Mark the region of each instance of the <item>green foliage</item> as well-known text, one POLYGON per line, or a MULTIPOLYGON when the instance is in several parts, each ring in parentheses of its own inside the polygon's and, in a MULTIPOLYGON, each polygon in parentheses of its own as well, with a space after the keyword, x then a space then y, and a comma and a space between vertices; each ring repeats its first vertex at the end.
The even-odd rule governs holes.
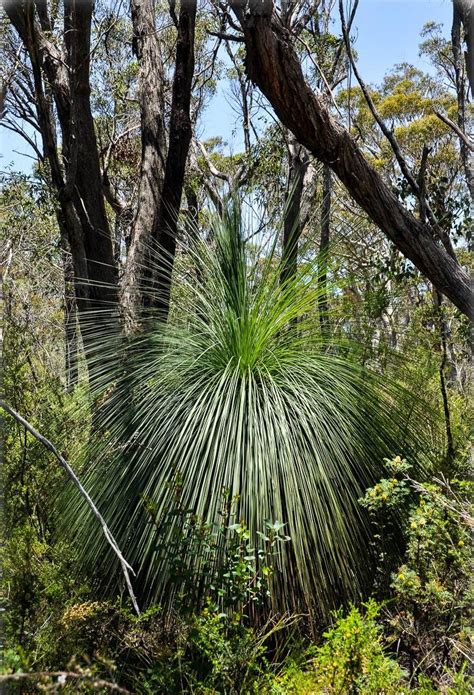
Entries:
MULTIPOLYGON (((378 526, 378 538, 391 532, 386 520, 386 509, 389 505, 399 509, 405 521, 406 548, 404 562, 391 575, 391 590, 392 602, 389 606, 388 630, 398 645, 405 664, 414 680, 420 675, 426 675, 437 684, 452 679, 449 674, 463 671, 466 656, 469 652, 471 607, 473 598, 470 560, 472 553, 472 540, 470 530, 472 523, 472 485, 469 481, 443 480, 421 484, 410 479, 411 466, 399 457, 387 464, 400 478, 382 481, 368 491, 360 503, 369 508, 378 526)), ((385 582, 394 558, 387 559, 381 554, 379 560, 385 582)))
POLYGON ((204 693, 226 693, 230 695, 253 692, 255 684, 265 677, 268 665, 264 657, 267 634, 257 634, 253 631, 228 620, 225 616, 205 610, 201 615, 195 616, 190 625, 185 639, 172 659, 167 664, 157 663, 146 675, 142 692, 149 694, 163 691, 175 693, 187 692, 204 693))
POLYGON ((206 605, 206 612, 211 608, 216 612, 233 610, 233 621, 239 622, 240 617, 248 618, 247 610, 263 606, 270 595, 269 580, 274 571, 274 564, 279 552, 279 545, 291 539, 283 533, 284 523, 265 521, 264 532, 256 532, 263 542, 261 547, 256 549, 249 543, 250 533, 244 520, 235 523, 238 495, 231 499, 228 491, 223 492, 218 522, 211 526, 182 505, 182 477, 178 472, 169 484, 173 494, 173 506, 159 517, 153 500, 144 500, 147 511, 158 532, 156 551, 159 558, 167 562, 170 574, 170 580, 175 589, 174 603, 182 614, 196 613, 206 605), (222 559, 222 547, 227 549, 222 559))
POLYGON ((397 610, 391 617, 390 626, 406 653, 412 669, 420 669, 434 679, 440 679, 444 669, 450 669, 456 671, 460 669, 470 648, 471 630, 471 611, 473 598, 470 559, 472 555, 472 539, 470 528, 472 521, 472 484, 466 481, 453 480, 448 483, 430 483, 422 487, 418 504, 412 508, 407 525, 407 547, 405 563, 394 573, 392 584, 397 610))
POLYGON ((364 607, 363 613, 353 606, 345 617, 340 610, 335 616, 335 624, 328 632, 324 633, 325 643, 317 649, 313 664, 314 672, 314 691, 332 693, 363 693, 368 695, 381 693, 397 695, 402 691, 404 674, 395 660, 385 655, 380 626, 375 622, 381 608, 372 599, 364 607))

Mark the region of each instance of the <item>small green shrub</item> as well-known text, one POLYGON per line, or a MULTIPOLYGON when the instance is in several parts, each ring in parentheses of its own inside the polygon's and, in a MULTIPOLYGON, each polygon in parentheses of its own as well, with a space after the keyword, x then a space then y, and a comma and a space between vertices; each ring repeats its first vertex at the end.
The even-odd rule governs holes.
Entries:
POLYGON ((145 507, 157 531, 158 541, 155 546, 157 557, 167 566, 170 579, 170 590, 174 595, 174 606, 182 615, 196 615, 212 606, 215 613, 232 611, 234 621, 249 620, 250 614, 255 608, 264 606, 271 593, 271 579, 274 573, 281 546, 292 539, 283 532, 286 525, 278 521, 265 520, 263 531, 257 531, 260 546, 256 547, 250 542, 250 532, 245 521, 237 518, 238 495, 231 497, 228 490, 223 490, 218 522, 212 525, 206 522, 183 504, 181 475, 178 471, 168 485, 172 493, 172 505, 160 516, 152 500, 143 497, 145 507))
MULTIPOLYGON (((432 683, 447 692, 447 688, 454 687, 455 675, 462 673, 470 650, 472 637, 471 622, 473 599, 473 588, 471 577, 472 540, 470 530, 472 523, 472 482, 457 480, 435 479, 431 482, 420 484, 409 477, 411 466, 397 456, 393 461, 387 463, 397 477, 390 480, 382 480, 368 491, 360 503, 369 509, 380 530, 380 537, 387 533, 384 527, 385 510, 389 505, 403 517, 406 548, 403 562, 391 573, 390 594, 391 600, 387 607, 387 631, 398 646, 400 663, 407 669, 413 687, 424 678, 432 683)), ((385 574, 389 565, 385 563, 385 574)))
POLYGON ((404 688, 404 673, 395 660, 385 654, 381 628, 376 620, 381 608, 375 601, 371 600, 364 605, 365 613, 353 606, 345 617, 340 609, 335 615, 335 623, 331 629, 324 633, 325 643, 317 649, 313 664, 315 693, 359 693, 379 695, 400 695, 404 688))

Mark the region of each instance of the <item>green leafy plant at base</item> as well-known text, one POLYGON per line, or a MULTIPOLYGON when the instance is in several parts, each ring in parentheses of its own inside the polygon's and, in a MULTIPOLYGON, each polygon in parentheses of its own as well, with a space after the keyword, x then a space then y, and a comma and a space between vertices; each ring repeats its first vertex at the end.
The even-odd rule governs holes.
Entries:
POLYGON ((346 616, 340 611, 335 614, 335 624, 328 632, 324 633, 325 643, 317 649, 313 664, 314 672, 314 692, 341 693, 355 693, 399 695, 403 692, 404 674, 395 660, 385 655, 380 626, 375 622, 381 607, 372 599, 364 607, 364 613, 353 606, 346 616))
POLYGON ((205 607, 207 611, 211 605, 216 612, 232 610, 234 622, 250 619, 249 611, 254 613, 255 609, 264 605, 270 596, 269 581, 275 570, 275 563, 280 551, 280 546, 291 539, 283 533, 285 525, 278 521, 265 521, 264 531, 256 532, 263 544, 257 550, 249 543, 250 533, 244 520, 235 523, 238 494, 231 499, 228 491, 223 491, 218 523, 211 526, 182 506, 182 476, 177 472, 170 485, 173 491, 173 506, 158 518, 154 501, 145 499, 144 504, 158 532, 157 555, 168 561, 170 580, 174 587, 174 607, 184 614, 197 613, 205 607), (175 523, 177 516, 180 520, 179 524, 175 523))

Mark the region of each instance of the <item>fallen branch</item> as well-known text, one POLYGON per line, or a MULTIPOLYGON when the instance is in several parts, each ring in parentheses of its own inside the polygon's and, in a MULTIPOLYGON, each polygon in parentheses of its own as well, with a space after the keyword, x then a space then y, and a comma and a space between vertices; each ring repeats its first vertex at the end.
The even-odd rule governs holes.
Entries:
POLYGON ((133 695, 130 691, 114 683, 85 674, 68 671, 56 671, 52 672, 40 672, 22 673, 4 674, 0 675, 0 684, 5 682, 12 681, 31 680, 49 678, 58 678, 58 684, 63 685, 67 679, 73 679, 86 680, 90 681, 92 686, 99 688, 106 688, 114 692, 121 693, 125 695, 133 695))
POLYGON ((0 407, 24 427, 27 431, 47 448, 56 458, 61 466, 76 486, 100 524, 106 539, 114 552, 119 559, 129 595, 132 601, 133 607, 139 616, 140 612, 138 605, 133 589, 129 572, 135 575, 134 570, 124 558, 116 542, 105 521, 88 493, 82 485, 76 474, 63 456, 61 455, 53 444, 36 430, 32 425, 19 414, 4 402, 0 400, 0 407))

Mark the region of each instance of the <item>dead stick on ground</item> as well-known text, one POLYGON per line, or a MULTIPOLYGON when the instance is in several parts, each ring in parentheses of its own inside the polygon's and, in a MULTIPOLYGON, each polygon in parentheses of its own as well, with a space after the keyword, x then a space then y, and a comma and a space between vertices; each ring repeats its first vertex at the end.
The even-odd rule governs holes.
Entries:
POLYGON ((0 407, 24 427, 33 436, 39 441, 55 456, 59 463, 77 487, 101 526, 106 539, 116 555, 120 562, 128 591, 134 608, 139 616, 140 612, 138 605, 133 589, 129 572, 135 575, 134 570, 124 558, 116 542, 105 521, 88 493, 82 485, 76 474, 63 456, 61 455, 53 444, 36 430, 32 425, 19 414, 4 402, 0 400, 0 407))
POLYGON ((130 691, 114 683, 101 679, 96 678, 92 676, 74 672, 60 671, 54 672, 41 672, 19 673, 0 675, 0 683, 5 682, 12 681, 31 680, 57 677, 62 685, 66 679, 71 679, 91 681, 91 685, 94 687, 106 688, 115 692, 122 693, 126 695, 133 695, 130 691))
POLYGON ((12 681, 31 680, 49 678, 57 678, 62 685, 67 679, 71 679, 91 681, 91 685, 94 687, 106 688, 115 692, 121 693, 125 695, 133 695, 130 691, 116 684, 103 679, 99 679, 87 674, 65 671, 56 671, 52 672, 40 672, 22 673, 6 674, 0 675, 0 683, 5 682, 12 681))

